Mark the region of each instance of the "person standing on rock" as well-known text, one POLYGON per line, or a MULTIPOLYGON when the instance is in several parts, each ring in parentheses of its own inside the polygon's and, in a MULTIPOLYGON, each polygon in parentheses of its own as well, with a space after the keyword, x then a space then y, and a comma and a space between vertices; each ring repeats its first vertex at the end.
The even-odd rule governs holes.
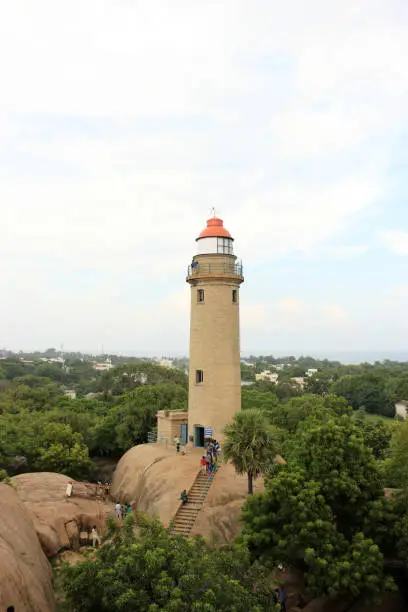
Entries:
POLYGON ((97 531, 96 526, 94 525, 91 531, 92 542, 94 549, 98 543, 98 547, 100 543, 100 538, 97 531))
POLYGON ((121 505, 118 501, 115 506, 116 517, 120 519, 122 514, 121 507, 121 505))

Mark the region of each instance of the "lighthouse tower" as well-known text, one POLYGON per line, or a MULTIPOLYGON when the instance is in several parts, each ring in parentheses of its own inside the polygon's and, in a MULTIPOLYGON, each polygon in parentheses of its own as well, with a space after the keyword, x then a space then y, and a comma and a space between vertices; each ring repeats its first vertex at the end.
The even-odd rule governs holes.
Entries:
POLYGON ((211 437, 222 440, 224 427, 231 421, 234 415, 241 407, 239 314, 239 288, 244 279, 242 265, 233 253, 233 238, 224 226, 222 220, 214 216, 207 221, 207 226, 197 238, 197 253, 188 269, 187 281, 191 287, 191 308, 190 331, 188 425, 189 439, 195 447, 204 447, 205 439, 211 437))

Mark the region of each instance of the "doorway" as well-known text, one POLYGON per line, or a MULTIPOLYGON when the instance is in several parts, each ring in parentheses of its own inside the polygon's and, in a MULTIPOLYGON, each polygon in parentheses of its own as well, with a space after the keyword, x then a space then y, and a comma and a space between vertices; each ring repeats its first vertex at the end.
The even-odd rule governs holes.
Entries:
POLYGON ((188 425, 186 424, 181 424, 181 440, 182 444, 186 445, 188 441, 188 425))
POLYGON ((194 447, 204 448, 204 427, 199 425, 195 425, 194 428, 194 447))

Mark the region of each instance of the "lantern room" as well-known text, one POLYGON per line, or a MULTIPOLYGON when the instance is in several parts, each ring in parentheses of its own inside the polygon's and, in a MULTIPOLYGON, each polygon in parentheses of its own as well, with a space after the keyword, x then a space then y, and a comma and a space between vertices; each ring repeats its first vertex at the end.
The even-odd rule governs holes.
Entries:
POLYGON ((223 226, 223 222, 221 219, 214 216, 207 221, 207 225, 196 240, 197 244, 197 255, 206 254, 214 254, 233 255, 233 239, 227 229, 223 226))

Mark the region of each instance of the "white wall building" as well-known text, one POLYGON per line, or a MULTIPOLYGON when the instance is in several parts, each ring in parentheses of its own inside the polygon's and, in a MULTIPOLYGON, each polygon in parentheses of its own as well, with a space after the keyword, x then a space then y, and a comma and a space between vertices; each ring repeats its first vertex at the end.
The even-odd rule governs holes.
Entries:
POLYGON ((169 359, 163 358, 159 361, 159 365, 166 368, 170 369, 173 368, 173 361, 169 359))
POLYGON ((99 371, 107 371, 113 368, 114 366, 112 363, 111 359, 108 357, 105 362, 98 363, 94 363, 92 367, 93 367, 94 370, 99 371))
POLYGON ((399 416, 405 420, 407 419, 408 411, 408 402, 406 401, 401 401, 396 404, 395 405, 395 412, 396 416, 399 416))
POLYGON ((275 372, 271 372, 270 370, 264 370, 263 372, 255 374, 255 377, 256 381, 267 381, 272 382, 275 384, 277 384, 279 376, 279 374, 275 372))

